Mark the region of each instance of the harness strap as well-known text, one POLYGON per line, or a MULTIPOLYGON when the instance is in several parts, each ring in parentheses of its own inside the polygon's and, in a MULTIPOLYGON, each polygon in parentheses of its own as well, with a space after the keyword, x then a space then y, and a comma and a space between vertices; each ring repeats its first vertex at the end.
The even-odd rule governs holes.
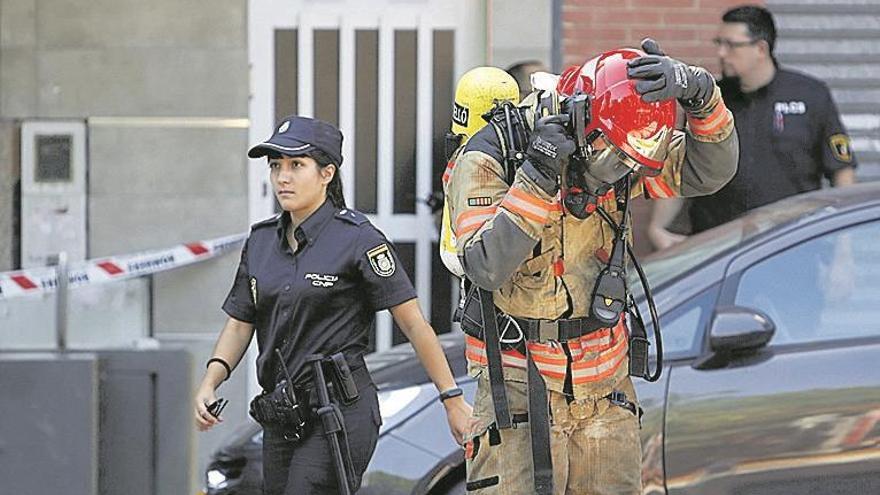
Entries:
POLYGON ((532 457, 534 474, 534 486, 536 495, 553 495, 553 471, 550 444, 550 425, 548 411, 548 403, 546 385, 531 356, 526 345, 526 351, 528 375, 528 402, 532 457))
POLYGON ((501 351, 494 303, 492 293, 481 288, 478 290, 486 348, 487 361, 493 404, 495 412, 496 425, 498 429, 506 429, 511 427, 511 419, 503 375, 501 351))

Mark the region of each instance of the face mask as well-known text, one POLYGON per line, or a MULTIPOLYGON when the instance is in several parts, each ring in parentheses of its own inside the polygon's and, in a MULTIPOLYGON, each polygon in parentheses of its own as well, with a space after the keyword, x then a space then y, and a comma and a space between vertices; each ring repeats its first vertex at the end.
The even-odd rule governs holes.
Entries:
POLYGON ((640 168, 638 163, 609 143, 601 135, 592 141, 592 150, 582 164, 586 192, 598 196, 603 194, 628 173, 640 168))

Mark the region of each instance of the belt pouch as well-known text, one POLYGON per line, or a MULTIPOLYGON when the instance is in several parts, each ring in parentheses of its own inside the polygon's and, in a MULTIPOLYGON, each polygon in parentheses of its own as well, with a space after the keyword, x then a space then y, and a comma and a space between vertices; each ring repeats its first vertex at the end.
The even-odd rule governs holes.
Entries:
POLYGON ((332 355, 328 360, 331 365, 332 373, 332 378, 335 384, 335 387, 338 392, 338 398, 346 405, 353 403, 359 398, 359 392, 356 383, 349 365, 345 358, 344 354, 340 352, 332 355))

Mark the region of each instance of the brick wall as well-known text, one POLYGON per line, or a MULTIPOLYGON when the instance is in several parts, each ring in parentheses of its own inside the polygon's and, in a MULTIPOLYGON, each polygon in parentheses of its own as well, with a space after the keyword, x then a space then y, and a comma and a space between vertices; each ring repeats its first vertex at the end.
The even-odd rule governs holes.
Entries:
POLYGON ((562 56, 564 66, 583 63, 586 59, 598 53, 623 46, 638 47, 643 37, 652 37, 658 41, 667 54, 692 64, 702 65, 717 75, 719 69, 715 48, 711 41, 715 37, 722 13, 732 7, 748 3, 764 3, 741 0, 563 0, 562 15, 562 56))

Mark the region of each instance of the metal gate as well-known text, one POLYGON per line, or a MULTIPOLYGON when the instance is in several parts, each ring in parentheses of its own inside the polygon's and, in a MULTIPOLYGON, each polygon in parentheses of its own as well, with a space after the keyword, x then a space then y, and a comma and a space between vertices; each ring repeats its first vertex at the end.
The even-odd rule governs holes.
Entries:
MULTIPOLYGON (((450 123, 454 82, 460 74, 486 60, 486 7, 484 1, 460 0, 397 0, 281 1, 252 0, 249 5, 249 45, 251 66, 250 143, 269 137, 276 121, 287 114, 309 115, 338 125, 344 134, 342 176, 347 203, 363 212, 395 243, 418 292, 422 309, 440 332, 448 330, 452 290, 446 273, 436 255, 436 226, 426 199, 431 192, 440 190, 439 180, 445 165, 443 137, 450 123)), ((274 202, 264 166, 249 168, 250 217, 253 222, 273 214, 274 202)), ((382 350, 401 339, 393 330, 390 315, 384 311, 378 316, 375 347, 382 350)))

